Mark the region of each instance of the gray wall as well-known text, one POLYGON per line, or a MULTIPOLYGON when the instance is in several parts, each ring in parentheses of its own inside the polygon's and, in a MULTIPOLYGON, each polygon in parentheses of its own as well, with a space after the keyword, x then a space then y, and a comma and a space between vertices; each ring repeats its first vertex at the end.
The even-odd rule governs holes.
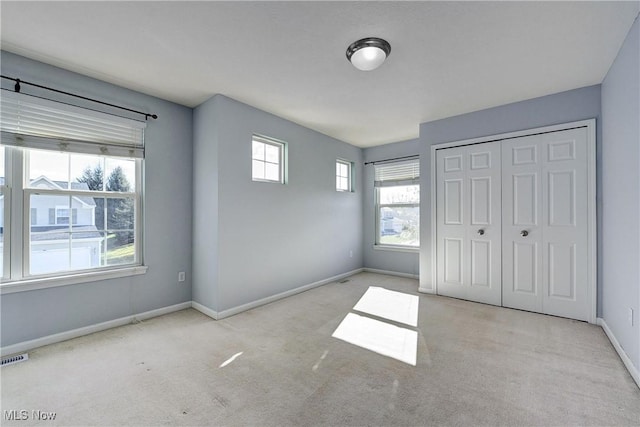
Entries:
POLYGON ((218 227, 219 222, 218 207, 219 189, 218 180, 219 159, 218 144, 218 129, 220 102, 222 97, 214 97, 195 108, 193 118, 193 155, 193 240, 192 259, 193 281, 192 295, 194 301, 216 311, 218 305, 218 227))
POLYGON ((602 251, 601 255, 603 276, 602 285, 602 316, 622 347, 636 367, 640 370, 640 329, 639 325, 640 307, 640 24, 637 18, 602 85, 603 156, 602 161, 602 251), (627 319, 629 307, 634 309, 635 324, 631 326, 627 319))
MULTIPOLYGON (((431 239, 431 170, 430 145, 492 135, 582 120, 596 118, 597 217, 601 218, 601 158, 602 146, 600 112, 600 85, 595 85, 475 112, 431 122, 420 124, 421 156, 421 241, 420 262, 420 288, 426 290, 433 289, 432 282, 431 247, 428 243, 431 239)), ((598 313, 601 313, 602 299, 600 286, 598 286, 598 313)), ((598 219, 598 250, 600 254, 601 223, 598 219)), ((601 258, 598 262, 598 283, 601 283, 601 258)))
MULTIPOLYGON (((220 95, 216 95, 196 110, 195 118, 196 156, 213 156, 196 161, 196 167, 195 176, 200 176, 217 171, 218 201, 217 210, 218 244, 217 297, 196 301, 216 311, 223 311, 362 267, 362 150, 296 124, 220 95), (286 185, 251 181, 251 139, 253 132, 288 142, 288 181, 286 185), (355 163, 355 191, 351 193, 336 192, 335 187, 335 162, 338 157, 355 163), (203 148, 208 144, 217 144, 217 159, 213 151, 203 148)), ((207 295, 216 284, 197 273, 193 295, 207 295)), ((194 246, 194 259, 211 259, 214 255, 209 247, 194 246)), ((195 193, 195 206, 209 206, 206 200, 212 194, 206 189, 195 193)), ((213 234, 203 224, 203 229, 194 229, 194 233, 213 234)))
MULTIPOLYGON (((2 74, 76 93, 139 110, 159 114, 158 120, 150 121, 146 130, 144 256, 148 271, 145 275, 1 295, 1 345, 5 346, 126 316, 191 300, 191 227, 192 113, 191 109, 2 51, 0 60, 2 74), (187 282, 177 284, 177 271, 187 271, 187 282)), ((23 84, 23 93, 37 92, 23 84)), ((3 87, 14 87, 3 80, 3 87)), ((50 93, 46 94, 51 98, 57 98, 50 93)))
MULTIPOLYGON (((375 201, 374 178, 374 165, 366 165, 364 169, 364 205, 363 220, 364 234, 363 239, 364 267, 368 268, 384 270, 415 275, 419 275, 419 253, 403 252, 374 249, 376 228, 375 223, 375 201)), ((364 162, 368 162, 412 155, 418 155, 420 151, 420 139, 404 141, 363 149, 364 162)))

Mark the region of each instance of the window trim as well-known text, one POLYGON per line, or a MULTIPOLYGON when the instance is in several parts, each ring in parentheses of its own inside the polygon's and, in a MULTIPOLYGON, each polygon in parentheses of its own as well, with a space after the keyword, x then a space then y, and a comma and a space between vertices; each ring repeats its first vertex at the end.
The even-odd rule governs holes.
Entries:
POLYGON ((336 192, 348 193, 354 191, 353 186, 353 163, 349 161, 338 158, 336 161, 336 167, 338 164, 347 166, 347 176, 338 175, 337 169, 336 172, 336 178, 347 178, 347 189, 338 188, 337 179, 336 182, 336 192))
POLYGON ((420 247, 418 246, 399 245, 383 244, 374 244, 372 246, 374 250, 389 251, 395 252, 414 253, 420 253, 420 247))
POLYGON ((116 267, 107 269, 95 270, 81 270, 76 273, 44 277, 32 277, 20 280, 3 282, 0 288, 0 295, 56 287, 72 285, 112 279, 146 274, 149 266, 143 265, 138 265, 134 266, 128 265, 125 267, 116 267))
MULTIPOLYGON (((143 174, 144 162, 142 158, 131 158, 135 163, 135 175, 134 192, 114 192, 83 190, 30 188, 25 185, 29 178, 25 175, 27 158, 23 149, 1 144, 0 149, 5 149, 5 183, 3 187, 5 208, 3 254, 3 275, 0 287, 0 294, 24 291, 137 275, 146 273, 147 268, 144 264, 143 243, 143 221, 144 190, 143 174), (49 194, 85 197, 98 197, 134 200, 134 262, 128 264, 99 266, 93 268, 34 274, 29 274, 31 219, 31 210, 30 197, 34 194, 49 194)), ((73 217, 72 209, 70 206, 71 222, 73 217)), ((56 206, 56 224, 58 206, 56 206)))
POLYGON ((254 134, 253 133, 251 141, 252 151, 253 149, 253 144, 256 142, 261 144, 274 146, 278 148, 279 152, 278 164, 278 173, 279 177, 278 180, 274 180, 265 178, 254 178, 253 173, 253 162, 256 161, 261 162, 264 164, 275 164, 266 160, 257 159, 253 157, 253 151, 251 155, 251 177, 253 182, 275 183, 286 184, 286 149, 287 143, 270 137, 254 134))

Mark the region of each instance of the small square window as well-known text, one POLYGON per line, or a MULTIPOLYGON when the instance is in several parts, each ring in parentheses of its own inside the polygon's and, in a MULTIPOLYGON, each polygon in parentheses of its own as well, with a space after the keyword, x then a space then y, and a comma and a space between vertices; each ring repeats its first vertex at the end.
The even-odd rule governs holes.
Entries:
MULTIPOLYGON (((72 216, 72 224, 77 224, 77 208, 70 209, 67 207, 58 207, 58 205, 55 209, 55 225, 68 225, 70 222, 70 213, 72 216)), ((37 209, 32 209, 32 215, 36 210, 37 209)))
POLYGON ((252 181, 258 181, 284 183, 284 154, 285 144, 281 142, 268 138, 254 135, 252 139, 252 181))
POLYGON ((349 162, 341 160, 336 160, 336 190, 339 191, 348 192, 352 191, 352 181, 351 176, 352 164, 349 162))

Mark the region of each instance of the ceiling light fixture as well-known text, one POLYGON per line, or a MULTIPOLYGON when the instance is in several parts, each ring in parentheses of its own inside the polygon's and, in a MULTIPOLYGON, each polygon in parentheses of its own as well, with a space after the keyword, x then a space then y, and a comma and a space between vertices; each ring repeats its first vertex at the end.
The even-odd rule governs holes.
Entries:
POLYGON ((349 46, 346 52, 347 59, 351 62, 353 66, 362 71, 369 71, 378 68, 390 54, 391 48, 390 44, 385 40, 373 37, 369 37, 356 41, 349 46))

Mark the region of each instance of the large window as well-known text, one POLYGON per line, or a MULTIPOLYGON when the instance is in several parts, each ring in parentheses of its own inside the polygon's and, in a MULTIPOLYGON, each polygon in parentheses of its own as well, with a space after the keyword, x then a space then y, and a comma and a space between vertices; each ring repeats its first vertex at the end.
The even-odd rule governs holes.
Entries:
POLYGON ((25 279, 67 275, 77 272, 106 271, 125 266, 141 265, 142 196, 141 189, 142 165, 144 153, 142 135, 143 123, 38 99, 33 100, 25 95, 9 93, 14 98, 2 99, 2 125, 0 182, 2 191, 0 218, 2 225, 2 282, 18 282, 25 279), (21 128, 12 117, 13 109, 19 111, 22 118, 29 117, 30 127, 21 128))
POLYGON ((252 177, 253 181, 284 183, 285 171, 285 144, 279 141, 270 138, 254 135, 252 139, 252 177))
POLYGON ((419 233, 420 203, 419 170, 419 164, 417 160, 407 162, 379 164, 375 164, 376 216, 376 245, 380 247, 418 248, 420 243, 419 233))

